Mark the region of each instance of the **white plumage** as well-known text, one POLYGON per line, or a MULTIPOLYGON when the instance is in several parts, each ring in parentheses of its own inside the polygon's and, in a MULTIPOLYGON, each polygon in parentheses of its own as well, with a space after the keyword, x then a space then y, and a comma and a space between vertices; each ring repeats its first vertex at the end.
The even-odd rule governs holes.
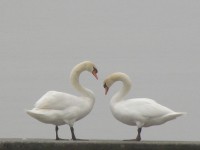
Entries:
POLYGON ((35 107, 31 110, 27 110, 27 113, 32 117, 44 123, 56 125, 56 139, 59 140, 58 133, 58 126, 61 125, 68 124, 70 127, 72 135, 72 139, 76 141, 76 139, 73 126, 75 122, 81 119, 87 115, 92 110, 95 100, 94 93, 90 90, 84 87, 79 84, 79 77, 80 73, 84 71, 88 71, 91 72, 97 79, 97 72, 98 72, 95 66, 92 62, 88 61, 84 61, 73 68, 70 78, 73 86, 80 92, 82 96, 76 96, 66 93, 54 91, 50 91, 48 92, 44 95, 36 102, 35 107))
POLYGON ((176 112, 166 107, 159 104, 155 101, 151 99, 145 98, 139 98, 124 100, 124 96, 128 93, 131 87, 131 81, 129 77, 126 74, 118 72, 119 73, 114 73, 110 75, 105 79, 104 83, 104 87, 106 91, 106 95, 113 83, 117 81, 121 81, 123 84, 123 86, 120 91, 115 94, 111 99, 110 106, 111 111, 114 117, 121 122, 125 124, 135 126, 135 124, 138 128, 138 134, 135 140, 140 141, 141 139, 140 132, 141 134, 142 127, 147 127, 155 125, 159 125, 182 115, 186 113, 180 112, 176 112))
POLYGON ((44 123, 59 125, 70 124, 68 125, 73 126, 74 122, 79 120, 86 116, 91 110, 93 105, 93 104, 90 103, 88 98, 86 97, 79 97, 65 93, 54 91, 49 91, 38 100, 35 105, 35 108, 26 112, 34 118, 44 123))

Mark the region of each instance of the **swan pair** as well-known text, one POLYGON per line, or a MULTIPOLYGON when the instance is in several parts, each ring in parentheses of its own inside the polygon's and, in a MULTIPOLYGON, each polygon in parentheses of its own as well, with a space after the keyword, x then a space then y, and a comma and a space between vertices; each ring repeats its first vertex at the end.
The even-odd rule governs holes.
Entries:
MULTIPOLYGON (((75 135, 73 126, 75 122, 81 119, 90 113, 93 107, 95 100, 94 93, 90 90, 82 86, 79 82, 79 76, 83 71, 87 71, 92 73, 96 79, 98 79, 97 75, 98 71, 96 67, 92 62, 88 61, 84 61, 74 67, 71 72, 70 79, 71 83, 74 87, 82 96, 78 97, 70 94, 54 91, 49 91, 44 95, 36 102, 35 107, 31 110, 27 110, 27 113, 32 117, 44 123, 51 124, 55 125, 56 136, 56 140, 60 139, 58 135, 58 126, 68 124, 70 128, 71 132, 72 140, 77 140, 75 135)), ((135 126, 135 124, 138 128, 138 134, 135 140, 140 142, 141 138, 141 133, 142 127, 147 127, 149 126, 162 124, 166 122, 184 114, 185 113, 179 112, 175 112, 168 108, 157 103, 153 100, 145 98, 139 98, 135 99, 123 100, 123 97, 130 91, 131 85, 131 80, 126 74, 118 72, 119 73, 114 73, 108 76, 104 81, 105 94, 107 94, 108 90, 115 82, 120 81, 124 84, 123 85, 119 92, 116 93, 112 98, 110 104, 110 108, 113 115, 116 119, 125 124, 135 126)))

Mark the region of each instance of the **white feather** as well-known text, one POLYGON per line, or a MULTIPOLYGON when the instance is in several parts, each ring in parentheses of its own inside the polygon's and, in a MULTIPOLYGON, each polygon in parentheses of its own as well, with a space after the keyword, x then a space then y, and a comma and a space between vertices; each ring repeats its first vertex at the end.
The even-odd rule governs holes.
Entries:
POLYGON ((176 112, 162 105, 151 99, 145 98, 139 98, 124 100, 123 98, 129 91, 131 87, 131 81, 129 77, 126 74, 118 72, 119 73, 114 73, 110 75, 105 79, 104 84, 109 88, 114 82, 118 81, 122 81, 123 85, 123 86, 120 91, 119 91, 112 97, 110 105, 111 111, 114 117, 121 122, 128 125, 133 125, 133 126, 137 125, 138 127, 139 128, 162 124, 170 120, 172 120, 186 113, 181 112, 176 112))
POLYGON ((85 88, 79 84, 79 77, 80 73, 86 70, 91 72, 94 66, 94 64, 88 61, 86 61, 81 63, 74 67, 71 73, 71 81, 72 85, 83 95, 80 97, 76 96, 66 93, 54 91, 49 91, 45 94, 35 103, 35 107, 31 110, 27 110, 27 113, 32 117, 44 123, 59 125, 70 124, 68 125, 73 126, 74 122, 75 122, 81 119, 87 115, 92 109, 95 101, 94 94, 91 90, 85 88))

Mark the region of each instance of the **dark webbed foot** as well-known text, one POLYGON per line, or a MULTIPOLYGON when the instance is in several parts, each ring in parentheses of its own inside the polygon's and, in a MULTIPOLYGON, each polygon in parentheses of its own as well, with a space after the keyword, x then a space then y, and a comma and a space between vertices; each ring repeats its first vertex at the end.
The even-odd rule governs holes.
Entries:
POLYGON ((136 139, 122 140, 125 141, 141 141, 141 134, 140 136, 142 129, 143 128, 138 128, 138 133, 136 139))
POLYGON ((73 141, 90 141, 87 139, 80 139, 76 138, 74 131, 74 128, 72 127, 70 127, 72 138, 73 141))
POLYGON ((71 140, 78 141, 89 141, 89 139, 79 139, 75 138, 77 139, 73 139, 71 140))
POLYGON ((132 139, 122 140, 125 141, 141 141, 141 139, 139 139, 135 138, 137 139, 132 139))
POLYGON ((56 140, 65 140, 58 137, 56 137, 56 140))

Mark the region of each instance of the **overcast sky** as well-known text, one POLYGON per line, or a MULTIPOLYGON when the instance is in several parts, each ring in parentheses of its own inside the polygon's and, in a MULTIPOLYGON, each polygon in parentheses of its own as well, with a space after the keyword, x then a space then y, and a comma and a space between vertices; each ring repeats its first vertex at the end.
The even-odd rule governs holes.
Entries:
MULTIPOLYGON (((155 100, 161 104, 166 106, 176 111, 181 111, 189 113, 188 114, 159 126, 155 126, 143 129, 142 134, 142 140, 200 140, 199 130, 200 126, 200 66, 200 1, 196 0, 136 0, 103 0, 99 1, 95 0, 28 0, 21 0, 15 1, 0 0, 0 66, 1 70, 0 77, 0 138, 45 138, 54 139, 55 135, 54 126, 42 123, 32 118, 26 114, 24 110, 33 108, 35 102, 44 94, 50 90, 56 90, 78 95, 79 93, 74 90, 71 85, 69 79, 69 75, 72 68, 78 63, 84 60, 90 60, 95 63, 99 71, 99 79, 97 82, 94 77, 86 72, 81 75, 81 83, 95 92, 96 98, 96 102, 94 108, 90 114, 75 124, 75 133, 78 138, 101 139, 124 139, 135 138, 137 133, 137 128, 123 124, 115 119, 112 115, 109 109, 110 97, 120 88, 121 84, 116 83, 110 90, 109 94, 105 97, 102 83, 105 77, 109 74, 118 71, 124 72, 129 75, 133 82, 131 91, 126 98, 147 97, 155 100)), ((66 125, 60 127, 59 133, 62 138, 71 138, 69 127, 66 125)))

